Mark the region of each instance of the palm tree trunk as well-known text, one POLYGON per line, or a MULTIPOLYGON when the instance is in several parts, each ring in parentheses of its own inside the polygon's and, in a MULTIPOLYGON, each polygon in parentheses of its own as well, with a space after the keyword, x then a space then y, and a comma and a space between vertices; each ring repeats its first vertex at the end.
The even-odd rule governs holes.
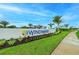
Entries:
POLYGON ((58 23, 58 26, 57 31, 60 32, 60 28, 58 23))

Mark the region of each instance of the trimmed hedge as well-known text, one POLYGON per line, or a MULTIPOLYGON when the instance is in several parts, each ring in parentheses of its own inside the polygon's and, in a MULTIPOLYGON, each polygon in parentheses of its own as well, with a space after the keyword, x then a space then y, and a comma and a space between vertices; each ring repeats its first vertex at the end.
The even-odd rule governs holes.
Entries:
POLYGON ((40 35, 29 37, 31 36, 25 37, 24 37, 21 39, 15 39, 11 38, 10 40, 0 40, 1 44, 0 45, 0 49, 6 48, 14 46, 28 42, 29 42, 40 39, 52 36, 54 34, 51 33, 49 34, 40 35), (1 43, 1 41, 2 41, 2 42, 1 43))

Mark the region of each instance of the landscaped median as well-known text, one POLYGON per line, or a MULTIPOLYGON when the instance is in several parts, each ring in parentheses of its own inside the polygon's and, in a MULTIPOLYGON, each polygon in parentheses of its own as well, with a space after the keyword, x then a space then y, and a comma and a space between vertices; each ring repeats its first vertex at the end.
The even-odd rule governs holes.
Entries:
POLYGON ((6 55, 47 55, 52 53, 52 52, 58 45, 69 32, 70 31, 64 31, 59 34, 55 35, 54 35, 50 37, 44 38, 40 40, 32 41, 33 42, 26 43, 19 45, 11 47, 4 49, 0 50, 0 54, 3 55, 1 54, 6 55))

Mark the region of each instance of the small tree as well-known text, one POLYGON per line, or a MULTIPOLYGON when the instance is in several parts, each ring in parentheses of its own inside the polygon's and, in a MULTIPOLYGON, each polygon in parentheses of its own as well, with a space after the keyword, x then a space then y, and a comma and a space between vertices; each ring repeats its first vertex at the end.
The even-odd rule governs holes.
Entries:
POLYGON ((33 26, 33 24, 28 24, 28 25, 31 29, 33 26))
POLYGON ((9 22, 5 21, 1 21, 0 24, 2 24, 4 29, 5 28, 7 27, 8 24, 9 26, 9 22))
POLYGON ((38 26, 34 25, 34 29, 38 28, 36 27, 38 26))
POLYGON ((55 25, 51 23, 47 25, 49 25, 50 26, 51 30, 53 25, 55 25))
POLYGON ((21 28, 28 28, 26 26, 22 26, 21 28))
POLYGON ((40 29, 44 26, 41 25, 37 25, 37 28, 40 29))
POLYGON ((11 25, 6 27, 10 28, 16 28, 16 26, 14 25, 11 25))
POLYGON ((44 26, 42 27, 45 29, 48 27, 44 26))

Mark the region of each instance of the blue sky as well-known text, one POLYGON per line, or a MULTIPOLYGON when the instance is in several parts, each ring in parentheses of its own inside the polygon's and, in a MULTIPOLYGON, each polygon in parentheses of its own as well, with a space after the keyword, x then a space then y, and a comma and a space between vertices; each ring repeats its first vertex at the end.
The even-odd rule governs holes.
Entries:
POLYGON ((10 3, 6 4, 8 3, 4 4, 0 4, 0 21, 3 20, 5 20, 9 22, 13 25, 13 24, 17 26, 29 25, 27 24, 32 23, 32 24, 36 25, 34 24, 40 25, 38 24, 42 25, 46 25, 45 26, 50 23, 52 22, 53 18, 53 17, 57 15, 62 16, 63 23, 61 24, 69 24, 70 26, 74 26, 79 27, 79 4, 75 3, 77 4, 74 3, 70 4, 64 3, 66 4, 62 3, 56 3, 58 4, 54 3, 41 3, 37 4, 39 3, 35 4, 34 3, 26 4, 28 3, 22 4, 24 3, 15 3, 17 4, 10 3))

